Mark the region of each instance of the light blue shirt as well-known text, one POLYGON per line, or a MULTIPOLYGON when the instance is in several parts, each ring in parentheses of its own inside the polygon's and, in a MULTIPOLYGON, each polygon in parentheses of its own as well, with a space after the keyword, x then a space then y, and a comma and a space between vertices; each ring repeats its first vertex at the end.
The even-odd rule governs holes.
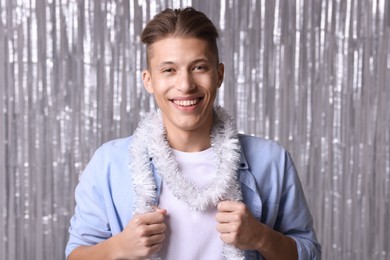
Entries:
MULTIPOLYGON (((241 160, 238 172, 244 201, 254 216, 260 221, 273 229, 293 238, 296 242, 299 255, 299 259, 320 259, 321 249, 314 232, 312 218, 294 165, 288 152, 275 142, 247 135, 239 135, 241 146, 241 160)), ((76 204, 75 213, 71 220, 69 241, 66 248, 66 257, 70 254, 72 250, 81 245, 94 245, 107 239, 121 232, 132 217, 134 205, 134 192, 132 186, 132 177, 129 168, 129 147, 133 137, 111 141, 101 146, 95 153, 81 177, 75 192, 76 204)), ((153 166, 153 158, 151 158, 151 164, 156 182, 158 198, 160 193, 162 180, 153 166)), ((261 255, 255 251, 245 251, 246 259, 262 259, 261 255)))

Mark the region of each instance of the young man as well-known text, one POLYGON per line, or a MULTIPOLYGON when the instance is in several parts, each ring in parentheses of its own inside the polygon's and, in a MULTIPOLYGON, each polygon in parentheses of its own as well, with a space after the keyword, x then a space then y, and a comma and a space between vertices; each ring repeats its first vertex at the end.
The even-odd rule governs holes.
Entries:
POLYGON ((190 8, 180 10, 166 10, 158 14, 147 25, 142 34, 142 39, 147 48, 148 68, 142 74, 145 89, 154 96, 159 109, 150 113, 140 123, 133 136, 107 143, 98 149, 82 175, 76 191, 76 209, 71 221, 70 236, 66 251, 67 259, 143 259, 147 258, 182 259, 320 259, 320 247, 314 233, 311 216, 293 163, 288 153, 276 143, 258 138, 237 134, 233 121, 223 108, 214 108, 215 97, 224 77, 224 65, 219 62, 217 44, 218 32, 210 20, 202 13, 190 8))

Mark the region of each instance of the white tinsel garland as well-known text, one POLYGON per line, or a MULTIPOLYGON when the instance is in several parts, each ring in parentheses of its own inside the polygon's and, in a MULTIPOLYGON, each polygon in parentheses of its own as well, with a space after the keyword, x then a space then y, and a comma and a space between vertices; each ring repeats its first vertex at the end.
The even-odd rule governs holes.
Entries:
MULTIPOLYGON (((241 191, 237 178, 237 171, 240 155, 240 147, 236 129, 232 119, 224 109, 220 107, 215 109, 215 118, 211 136, 211 146, 216 156, 216 174, 211 183, 204 188, 200 189, 180 173, 178 166, 172 155, 172 150, 168 143, 160 112, 156 111, 150 112, 140 123, 134 134, 130 152, 131 160, 130 169, 132 173, 134 189, 136 198, 134 212, 139 214, 149 212, 153 210, 153 206, 156 200, 156 186, 151 167, 150 158, 153 158, 153 163, 164 182, 173 192, 173 195, 178 199, 185 201, 189 207, 195 210, 203 211, 209 205, 216 206, 222 200, 229 200, 238 201, 242 199, 241 191)), ((224 244, 223 253, 226 259, 244 259, 244 252, 228 244, 224 244)))

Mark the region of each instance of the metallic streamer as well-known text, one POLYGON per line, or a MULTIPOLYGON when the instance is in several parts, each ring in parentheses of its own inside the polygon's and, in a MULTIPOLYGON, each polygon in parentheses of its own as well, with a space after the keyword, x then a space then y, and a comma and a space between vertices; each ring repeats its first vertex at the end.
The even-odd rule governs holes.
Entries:
POLYGON ((138 36, 146 22, 157 12, 167 7, 193 6, 205 12, 220 28, 221 36, 219 42, 221 59, 225 64, 225 80, 218 98, 218 103, 225 106, 235 117, 240 131, 277 140, 291 152, 299 172, 314 219, 318 237, 323 246, 323 259, 390 259, 390 123, 390 2, 386 0, 310 1, 299 0, 255 1, 222 0, 218 1, 164 0, 145 1, 141 0, 94 1, 61 0, 27 1, 0 0, 0 259, 63 259, 69 221, 74 209, 73 192, 79 176, 96 148, 107 140, 131 134, 140 118, 154 106, 153 100, 143 89, 140 75, 145 65, 144 49, 138 36))

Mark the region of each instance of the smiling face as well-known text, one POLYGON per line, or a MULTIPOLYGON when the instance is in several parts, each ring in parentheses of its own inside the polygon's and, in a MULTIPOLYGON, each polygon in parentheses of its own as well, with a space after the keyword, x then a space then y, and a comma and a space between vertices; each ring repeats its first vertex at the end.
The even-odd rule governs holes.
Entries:
POLYGON ((223 80, 224 69, 223 64, 217 64, 217 58, 212 52, 207 41, 197 38, 181 38, 169 37, 157 41, 150 46, 149 69, 143 72, 143 79, 145 88, 149 93, 153 94, 156 102, 162 113, 163 122, 167 132, 168 138, 173 136, 194 133, 203 133, 209 137, 213 120, 213 104, 215 100, 217 91, 223 80))

